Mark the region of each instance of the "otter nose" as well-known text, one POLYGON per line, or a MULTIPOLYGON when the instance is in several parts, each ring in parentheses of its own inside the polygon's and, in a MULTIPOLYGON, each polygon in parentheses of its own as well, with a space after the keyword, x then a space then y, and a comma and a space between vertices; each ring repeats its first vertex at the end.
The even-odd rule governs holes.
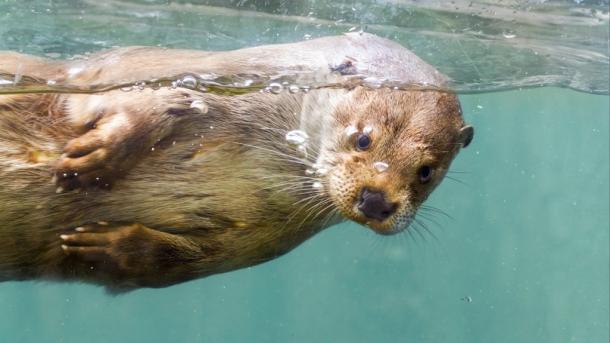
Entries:
POLYGON ((396 204, 388 202, 383 192, 370 190, 371 189, 364 188, 361 193, 358 205, 358 208, 367 218, 382 221, 386 219, 394 213, 396 209, 396 204))

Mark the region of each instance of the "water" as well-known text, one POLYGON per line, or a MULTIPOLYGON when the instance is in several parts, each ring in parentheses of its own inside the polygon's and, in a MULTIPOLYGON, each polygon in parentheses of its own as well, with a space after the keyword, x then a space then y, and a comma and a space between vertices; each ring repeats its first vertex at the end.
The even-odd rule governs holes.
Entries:
POLYGON ((342 224, 319 234, 285 256, 259 266, 157 290, 144 289, 116 297, 107 296, 101 288, 87 285, 22 282, 0 283, 0 331, 4 340, 12 342, 142 341, 277 342, 607 342, 609 338, 609 198, 610 152, 608 80, 607 1, 554 1, 472 2, 411 2, 289 3, 240 1, 219 8, 212 0, 203 5, 147 1, 113 2, 4 2, 0 4, 0 48, 59 58, 96 51, 107 46, 140 44, 209 49, 229 49, 259 44, 299 40, 359 29, 393 37, 451 76, 458 90, 467 121, 476 127, 476 137, 451 166, 458 181, 446 179, 425 204, 445 210, 452 218, 438 217, 431 229, 437 238, 405 234, 383 238, 355 224, 342 224), (545 88, 522 88, 546 84, 545 88))

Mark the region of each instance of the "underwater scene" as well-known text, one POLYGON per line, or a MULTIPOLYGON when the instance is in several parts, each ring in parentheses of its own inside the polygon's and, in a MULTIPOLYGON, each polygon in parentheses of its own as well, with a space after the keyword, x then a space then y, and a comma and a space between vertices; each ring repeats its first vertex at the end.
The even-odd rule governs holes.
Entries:
POLYGON ((318 1, 244 0, 179 1, 0 0, 0 319, 0 342, 609 342, 610 328, 610 3, 606 0, 419 1, 415 0, 318 1))

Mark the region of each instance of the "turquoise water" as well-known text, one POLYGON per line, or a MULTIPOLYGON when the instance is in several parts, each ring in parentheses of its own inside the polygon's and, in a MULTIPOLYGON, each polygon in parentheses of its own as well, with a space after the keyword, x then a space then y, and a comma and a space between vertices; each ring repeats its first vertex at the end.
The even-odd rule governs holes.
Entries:
POLYGON ((88 342, 399 342, 608 342, 609 318, 609 100, 607 96, 591 95, 555 88, 461 96, 465 115, 478 131, 472 145, 461 153, 452 167, 461 183, 446 179, 427 203, 446 211, 452 218, 439 217, 439 225, 431 227, 438 240, 414 236, 380 237, 354 224, 342 224, 318 235, 284 257, 259 266, 157 290, 141 290, 118 297, 107 296, 102 289, 87 285, 8 282, 0 285, 0 331, 5 342, 80 342, 85 336, 88 342))
POLYGON ((499 1, 400 1, 228 1, 202 1, 200 6, 183 1, 4 1, 0 1, 0 50, 12 50, 61 59, 119 45, 156 45, 216 50, 291 41, 363 29, 398 41, 455 79, 456 88, 464 93, 460 96, 467 121, 477 128, 473 143, 458 156, 452 167, 454 180, 446 179, 426 203, 445 211, 450 217, 439 215, 429 227, 434 234, 382 237, 357 224, 345 223, 322 232, 287 255, 263 265, 160 289, 143 289, 119 296, 109 296, 100 288, 88 285, 26 282, 0 282, 0 342, 508 342, 609 342, 610 325, 610 217, 610 99, 608 95, 608 1, 513 1, 508 8, 499 1), (547 85, 546 87, 517 90, 521 86, 547 85), (490 93, 484 91, 511 88, 516 90, 490 93))

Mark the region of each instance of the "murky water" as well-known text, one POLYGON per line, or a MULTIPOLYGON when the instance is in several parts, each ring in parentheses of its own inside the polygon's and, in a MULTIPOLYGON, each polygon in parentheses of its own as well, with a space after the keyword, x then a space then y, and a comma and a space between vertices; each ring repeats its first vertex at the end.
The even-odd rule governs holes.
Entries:
MULTIPOLYGON (((84 1, 0 1, 0 48, 57 59, 71 59, 86 62, 91 53, 116 46, 144 45, 209 50, 226 50, 265 44, 291 42, 361 30, 396 40, 451 77, 450 88, 459 91, 466 121, 476 127, 475 141, 458 156, 449 175, 425 204, 444 210, 450 217, 438 216, 428 225, 432 234, 381 237, 354 223, 341 224, 321 233, 287 255, 265 264, 162 289, 146 289, 111 298, 100 288, 88 285, 23 282, 0 283, 0 331, 4 340, 14 342, 140 341, 283 342, 607 342, 609 338, 610 124, 607 1, 296 1, 204 1, 194 4, 184 1, 84 1)), ((305 83, 289 72, 282 75, 166 75, 144 80, 116 80, 102 84, 72 84, 15 73, 0 73, 0 93, 104 92, 114 88, 137 93, 140 89, 181 87, 230 97, 248 92, 297 93, 345 84, 305 83)), ((426 85, 356 77, 350 82, 370 87, 426 88, 426 85)), ((298 148, 309 138, 298 130, 285 133, 286 141, 298 148)), ((208 110, 205 103, 190 104, 203 113, 208 110)))

